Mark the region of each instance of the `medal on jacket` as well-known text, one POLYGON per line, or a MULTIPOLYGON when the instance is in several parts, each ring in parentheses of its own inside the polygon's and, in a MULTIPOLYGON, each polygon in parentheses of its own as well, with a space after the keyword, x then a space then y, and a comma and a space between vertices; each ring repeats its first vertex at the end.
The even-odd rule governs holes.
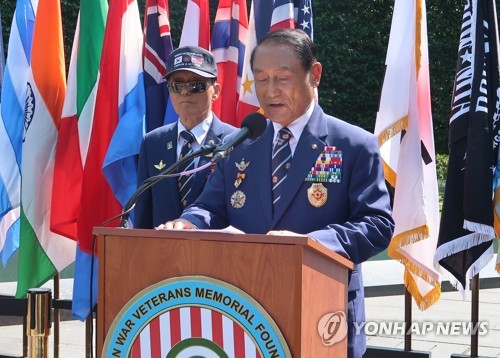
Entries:
POLYGON ((236 181, 235 179, 234 185, 237 189, 246 177, 246 173, 243 173, 247 168, 250 164, 250 162, 244 162, 246 161, 242 158, 241 162, 239 163, 235 162, 235 164, 237 168, 239 171, 237 174, 236 181))
POLYGON ((307 189, 308 199, 311 205, 315 206, 314 207, 318 208, 322 206, 326 203, 328 195, 327 190, 327 188, 321 183, 313 183, 310 188, 307 189))
POLYGON ((234 183, 235 188, 238 188, 244 179, 245 179, 246 175, 245 173, 237 173, 237 177, 234 183))
POLYGON ((244 205, 246 201, 246 196, 242 191, 238 190, 237 191, 233 193, 230 199, 231 204, 233 208, 238 209, 242 208, 244 205))
POLYGON ((312 182, 316 182, 341 183, 342 165, 342 151, 337 149, 333 146, 326 146, 322 152, 316 160, 315 165, 311 169, 306 177, 305 181, 312 182))

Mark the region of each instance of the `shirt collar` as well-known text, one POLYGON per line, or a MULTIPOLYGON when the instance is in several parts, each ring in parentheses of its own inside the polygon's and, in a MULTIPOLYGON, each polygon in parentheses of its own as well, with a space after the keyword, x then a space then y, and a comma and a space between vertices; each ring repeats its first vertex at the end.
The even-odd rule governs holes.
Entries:
MULTIPOLYGON (((311 116, 314 109, 314 101, 312 101, 310 105, 304 114, 299 117, 287 126, 287 127, 292 133, 294 139, 299 140, 302 133, 308 121, 311 116)), ((278 132, 283 126, 277 123, 272 122, 274 129, 275 137, 278 132)))
MULTIPOLYGON (((213 114, 214 113, 210 112, 207 118, 193 128, 189 131, 195 136, 196 142, 200 145, 203 143, 207 135, 209 129, 213 120, 213 114)), ((180 133, 185 130, 187 130, 181 122, 182 121, 178 121, 178 132, 177 137, 179 143, 183 143, 180 133)))

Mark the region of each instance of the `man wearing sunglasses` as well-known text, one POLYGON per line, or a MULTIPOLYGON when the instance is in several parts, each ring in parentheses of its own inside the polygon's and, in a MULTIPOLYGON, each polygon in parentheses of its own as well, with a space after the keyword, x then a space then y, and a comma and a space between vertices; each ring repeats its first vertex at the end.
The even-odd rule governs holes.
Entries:
MULTIPOLYGON (((233 132, 236 128, 220 121, 212 112, 212 103, 220 96, 221 86, 217 81, 217 65, 212 54, 201 47, 190 46, 179 48, 172 52, 167 61, 166 83, 174 109, 178 115, 178 120, 174 123, 158 128, 146 134, 143 139, 139 156, 138 186, 148 178, 158 174, 192 151, 199 149, 202 145, 209 144, 218 145, 227 134, 233 132)), ((201 192, 212 169, 208 167, 194 174, 175 178, 168 178, 161 181, 142 194, 136 203, 134 221, 134 228, 153 228, 164 222, 179 217, 183 209, 194 201, 201 192)), ((203 156, 180 166, 179 171, 189 171, 210 161, 211 157, 203 156)))

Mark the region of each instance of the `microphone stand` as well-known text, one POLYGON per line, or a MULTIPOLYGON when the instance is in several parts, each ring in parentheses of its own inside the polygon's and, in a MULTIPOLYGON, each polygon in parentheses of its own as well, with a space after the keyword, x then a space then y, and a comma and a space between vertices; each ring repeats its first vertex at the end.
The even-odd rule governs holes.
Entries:
MULTIPOLYGON (((217 146, 215 145, 204 145, 199 149, 190 153, 163 171, 159 174, 155 176, 150 177, 143 182, 137 189, 125 205, 124 210, 118 217, 121 217, 120 226, 122 228, 128 228, 128 218, 130 213, 133 209, 139 196, 148 189, 154 185, 158 182, 162 180, 175 171, 178 167, 187 162, 195 158, 203 155, 207 155, 212 153, 216 150, 217 146)), ((117 217, 110 219, 111 221, 117 218, 117 217)))

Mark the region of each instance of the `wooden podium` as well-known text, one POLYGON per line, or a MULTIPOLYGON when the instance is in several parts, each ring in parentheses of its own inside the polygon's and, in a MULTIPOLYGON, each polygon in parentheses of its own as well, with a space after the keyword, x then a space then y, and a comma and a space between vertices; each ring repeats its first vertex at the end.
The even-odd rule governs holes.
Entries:
POLYGON ((307 237, 227 234, 213 231, 164 231, 114 228, 95 228, 94 233, 98 234, 99 265, 98 278, 97 354, 100 358, 106 336, 116 316, 132 297, 144 289, 165 279, 193 275, 204 276, 223 281, 237 287, 255 299, 270 315, 283 335, 293 357, 346 357, 347 347, 347 338, 333 345, 325 346, 318 332, 318 323, 324 315, 338 311, 347 312, 347 288, 348 270, 354 266, 349 260, 328 250, 322 245, 307 237))

